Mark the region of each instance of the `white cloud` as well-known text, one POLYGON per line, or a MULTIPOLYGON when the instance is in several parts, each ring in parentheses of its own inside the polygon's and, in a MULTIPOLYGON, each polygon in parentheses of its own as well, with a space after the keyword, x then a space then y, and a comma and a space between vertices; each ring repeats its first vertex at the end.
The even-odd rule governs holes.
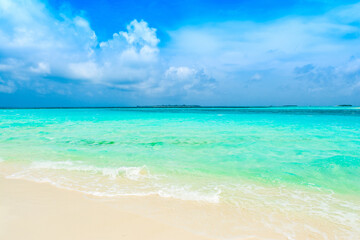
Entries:
POLYGON ((134 20, 127 27, 127 31, 114 34, 113 39, 101 43, 99 47, 96 35, 87 20, 80 16, 68 16, 62 13, 57 16, 49 12, 41 2, 28 0, 22 1, 16 1, 0 0, 0 48, 1 56, 0 70, 8 73, 16 80, 15 70, 3 63, 14 58, 22 68, 16 69, 23 77, 28 73, 32 78, 46 74, 52 77, 87 80, 99 83, 113 80, 120 81, 134 78, 134 76, 124 76, 121 72, 129 73, 131 68, 144 67, 157 61, 158 50, 157 45, 159 40, 156 36, 156 29, 148 27, 147 22, 134 20))
MULTIPOLYGON (((200 71, 185 67, 179 68, 175 71, 173 67, 168 69, 167 64, 160 60, 160 51, 158 47, 159 40, 156 34, 156 29, 149 26, 147 22, 134 20, 127 25, 126 30, 114 33, 112 38, 106 41, 98 42, 97 37, 88 20, 80 16, 73 16, 59 12, 51 13, 44 4, 36 0, 11 1, 5 0, 0 0, 0 76, 5 76, 14 82, 1 84, 1 91, 5 92, 15 91, 16 84, 20 86, 28 86, 43 94, 52 91, 58 91, 54 85, 58 80, 63 89, 62 80, 96 84, 128 91, 136 91, 151 95, 156 92, 160 92, 175 95, 183 94, 187 91, 200 91, 200 89, 210 89, 210 78, 200 71), (189 71, 188 76, 181 76, 182 71, 189 71)), ((63 92, 69 92, 66 88, 63 92)))
POLYGON ((159 49, 157 46, 159 40, 156 35, 156 29, 150 28, 146 22, 142 20, 139 23, 137 20, 133 20, 127 27, 127 32, 122 31, 118 33, 113 34, 113 38, 99 44, 100 48, 97 53, 98 55, 97 63, 101 73, 101 78, 107 80, 105 81, 118 83, 122 81, 131 81, 135 83, 148 80, 150 78, 155 76, 160 69, 159 62, 159 49))
POLYGON ((11 81, 4 81, 4 80, 0 78, 0 92, 7 93, 14 93, 12 92, 16 91, 16 87, 14 83, 11 81))
POLYGON ((201 64, 214 71, 232 73, 233 78, 239 78, 238 71, 251 71, 255 72, 270 69, 278 69, 280 75, 289 74, 294 67, 311 62, 325 66, 341 64, 354 54, 360 54, 360 38, 346 39, 347 35, 356 33, 360 37, 360 29, 359 24, 350 24, 360 20, 359 14, 354 14, 354 9, 360 8, 360 3, 339 8, 320 16, 290 16, 267 22, 234 21, 209 23, 195 26, 186 26, 174 31, 169 32, 172 40, 168 48, 172 64, 179 64, 186 61, 190 64, 201 64))
POLYGON ((33 67, 33 66, 29 68, 30 71, 35 73, 44 74, 50 74, 51 72, 50 67, 48 63, 40 62, 36 65, 38 66, 33 67))
POLYGON ((21 1, 16 1, 0 0, 0 51, 1 55, 0 62, 3 64, 10 61, 17 63, 12 69, 3 70, 6 75, 15 81, 24 80, 33 80, 48 75, 59 78, 68 76, 69 66, 72 62, 82 61, 90 58, 97 44, 96 36, 94 32, 91 28, 87 20, 79 16, 72 17, 61 14, 55 16, 46 9, 45 5, 40 2, 27 0, 21 1))
MULTIPOLYGON (((164 77, 164 72, 168 68, 159 59, 159 49, 157 45, 160 41, 156 34, 156 29, 149 26, 147 22, 134 20, 127 25, 126 30, 115 33, 111 39, 99 43, 95 33, 86 19, 80 16, 70 16, 63 13, 50 13, 44 4, 36 0, 12 1, 0 0, 0 54, 0 76, 5 76, 23 85, 24 80, 28 85, 32 80, 34 87, 41 86, 41 93, 47 92, 43 88, 48 84, 38 83, 48 81, 47 79, 65 79, 75 81, 83 81, 121 89, 151 92, 151 88, 146 91, 142 87, 150 88, 155 86, 154 81, 165 83, 168 78, 164 77)), ((175 86, 171 84, 162 84, 162 88, 175 86)), ((192 81, 188 79, 186 83, 189 87, 192 81)))
POLYGON ((101 73, 99 69, 99 67, 95 62, 91 61, 90 61, 85 62, 69 63, 68 67, 69 69, 69 78, 86 80, 95 81, 96 79, 100 79, 101 75, 101 73))
POLYGON ((132 61, 142 61, 147 62, 156 60, 159 50, 157 46, 159 40, 156 35, 156 29, 148 27, 148 24, 142 20, 139 23, 137 20, 133 20, 127 27, 127 32, 122 31, 118 33, 113 33, 113 38, 107 41, 99 43, 101 50, 107 53, 115 53, 120 55, 125 55, 126 59, 132 61))
POLYGON ((360 14, 355 14, 356 9, 360 9, 360 3, 341 7, 319 16, 290 16, 266 22, 233 21, 208 23, 192 26, 185 26, 170 32, 171 40, 168 46, 165 50, 171 65, 180 65, 185 62, 189 65, 200 65, 211 70, 211 75, 218 80, 217 92, 222 92, 222 99, 228 98, 230 103, 236 99, 241 99, 241 104, 253 104, 245 101, 253 96, 254 102, 261 101, 272 104, 274 96, 282 101, 296 98, 300 105, 305 103, 304 95, 309 104, 314 98, 319 99, 320 94, 308 95, 310 89, 320 89, 326 101, 331 102, 330 95, 338 97, 353 95, 352 99, 356 99, 355 93, 360 75, 359 69, 360 65, 356 59, 360 59, 360 14), (299 82, 299 76, 294 72, 295 68, 311 64, 316 67, 317 78, 321 84, 303 79, 299 82), (332 73, 331 68, 337 69, 332 73), (352 57, 356 58, 349 62, 352 57))
POLYGON ((183 66, 177 67, 172 66, 168 68, 160 79, 151 79, 153 80, 146 83, 148 84, 141 86, 148 94, 153 95, 160 94, 164 96, 185 96, 189 94, 210 94, 217 84, 216 80, 207 74, 204 69, 195 68, 191 68, 183 66))
POLYGON ((170 67, 165 73, 165 77, 172 80, 176 81, 180 80, 181 81, 186 81, 193 77, 196 73, 196 71, 197 70, 186 67, 170 67))
POLYGON ((134 45, 138 44, 138 45, 142 46, 147 45, 151 47, 156 47, 160 40, 156 37, 156 29, 152 28, 149 28, 147 23, 146 22, 142 20, 139 23, 137 20, 133 20, 127 27, 127 32, 120 32, 119 35, 123 36, 127 41, 129 44, 134 45))

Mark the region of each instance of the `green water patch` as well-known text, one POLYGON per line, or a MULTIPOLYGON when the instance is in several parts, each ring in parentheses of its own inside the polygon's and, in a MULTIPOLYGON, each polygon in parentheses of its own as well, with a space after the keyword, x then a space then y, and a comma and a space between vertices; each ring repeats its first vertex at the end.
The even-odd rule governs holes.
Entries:
POLYGON ((86 139, 83 139, 79 140, 69 140, 63 141, 64 143, 74 145, 79 145, 94 146, 111 145, 115 144, 115 141, 101 140, 86 139))
POLYGON ((152 146, 150 147, 156 146, 160 146, 164 145, 164 142, 159 141, 156 141, 152 142, 148 142, 134 143, 134 144, 146 146, 152 146))

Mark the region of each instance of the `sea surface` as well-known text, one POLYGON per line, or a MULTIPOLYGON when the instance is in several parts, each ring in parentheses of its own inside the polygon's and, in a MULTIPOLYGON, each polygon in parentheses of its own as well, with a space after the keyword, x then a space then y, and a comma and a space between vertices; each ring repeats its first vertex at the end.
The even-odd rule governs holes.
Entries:
MULTIPOLYGON (((308 229, 315 232, 323 239, 360 239, 360 107, 270 107, 266 108, 113 108, 59 109, 0 109, 0 170, 5 177, 50 183, 56 186, 102 197, 143 196, 155 195, 166 198, 231 206, 238 209, 270 209, 264 213, 264 222, 271 225, 271 208, 289 219, 317 219, 337 231, 322 232, 322 228, 309 224, 308 229)), ((279 226, 289 239, 294 239, 290 225, 279 226)), ((299 220, 305 229, 306 221, 299 220)))

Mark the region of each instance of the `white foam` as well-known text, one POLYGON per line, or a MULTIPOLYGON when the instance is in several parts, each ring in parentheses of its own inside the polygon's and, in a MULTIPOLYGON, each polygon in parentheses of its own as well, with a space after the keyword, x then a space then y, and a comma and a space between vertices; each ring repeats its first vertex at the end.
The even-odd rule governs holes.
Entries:
POLYGON ((220 198, 221 190, 219 189, 215 189, 215 191, 209 192, 203 192, 191 190, 190 191, 188 187, 182 187, 172 186, 160 190, 156 193, 161 197, 168 198, 173 198, 182 200, 201 201, 207 202, 210 203, 218 203, 220 202, 220 198))
POLYGON ((216 190, 216 192, 208 193, 197 191, 191 190, 187 187, 169 186, 162 186, 157 190, 149 188, 139 189, 132 189, 116 188, 109 186, 101 186, 101 190, 92 190, 92 186, 80 186, 76 183, 62 182, 58 180, 54 180, 49 177, 44 177, 36 176, 31 175, 29 171, 23 171, 7 176, 7 178, 12 179, 23 179, 32 181, 40 183, 49 183, 57 187, 81 192, 87 194, 100 197, 112 197, 135 196, 147 196, 154 195, 159 196, 165 198, 172 198, 181 200, 192 201, 196 201, 212 203, 219 203, 221 190, 216 190))
POLYGON ((127 192, 119 193, 121 192, 116 193, 95 191, 80 191, 82 192, 91 195, 102 197, 112 197, 135 196, 157 196, 165 198, 170 198, 187 201, 192 201, 212 203, 215 204, 220 202, 220 193, 218 192, 211 194, 206 194, 195 191, 178 191, 174 192, 173 189, 164 189, 156 191, 141 192, 125 193, 127 192))
POLYGON ((58 187, 79 191, 90 195, 108 197, 131 196, 144 196, 155 195, 166 198, 170 198, 193 201, 201 201, 211 203, 220 203, 220 198, 221 190, 217 188, 199 189, 192 189, 190 185, 181 185, 181 183, 170 184, 163 181, 157 181, 161 178, 157 176, 151 176, 148 172, 146 166, 136 167, 102 168, 69 161, 55 162, 43 161, 33 163, 27 168, 7 176, 7 178, 18 179, 24 179, 37 182, 48 183, 58 187), (129 185, 114 181, 120 177, 124 177, 135 182, 129 185), (54 172, 42 171, 43 169, 48 170, 61 170, 70 171, 69 174, 60 172, 54 172), (87 173, 81 177, 72 174, 71 171, 77 171, 87 173), (100 180, 101 176, 108 176, 106 181, 100 180), (146 182, 138 180, 147 180, 146 182))
POLYGON ((40 162, 34 162, 29 168, 36 169, 45 169, 58 170, 75 171, 95 173, 99 173, 103 175, 103 176, 107 176, 111 179, 115 179, 120 176, 123 176, 129 179, 134 181, 139 180, 143 178, 148 178, 151 176, 147 173, 149 172, 146 166, 138 167, 120 167, 116 168, 102 167, 98 167, 86 165, 79 163, 75 164, 74 162, 68 161, 60 161, 56 162, 46 161, 40 162))

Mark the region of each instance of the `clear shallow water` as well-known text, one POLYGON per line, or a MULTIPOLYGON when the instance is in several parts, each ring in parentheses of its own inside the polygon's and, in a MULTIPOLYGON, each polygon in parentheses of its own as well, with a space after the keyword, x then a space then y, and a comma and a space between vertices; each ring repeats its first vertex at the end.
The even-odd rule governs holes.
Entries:
POLYGON ((360 227, 360 108, 290 108, 241 108, 162 109, 158 108, 116 109, 54 109, 0 110, 0 168, 11 164, 11 171, 5 173, 6 177, 27 179, 44 182, 101 196, 148 195, 156 194, 163 197, 219 203, 224 203, 235 206, 257 209, 267 207, 276 209, 286 215, 302 213, 309 217, 317 216, 344 229, 343 234, 354 237, 360 227))

